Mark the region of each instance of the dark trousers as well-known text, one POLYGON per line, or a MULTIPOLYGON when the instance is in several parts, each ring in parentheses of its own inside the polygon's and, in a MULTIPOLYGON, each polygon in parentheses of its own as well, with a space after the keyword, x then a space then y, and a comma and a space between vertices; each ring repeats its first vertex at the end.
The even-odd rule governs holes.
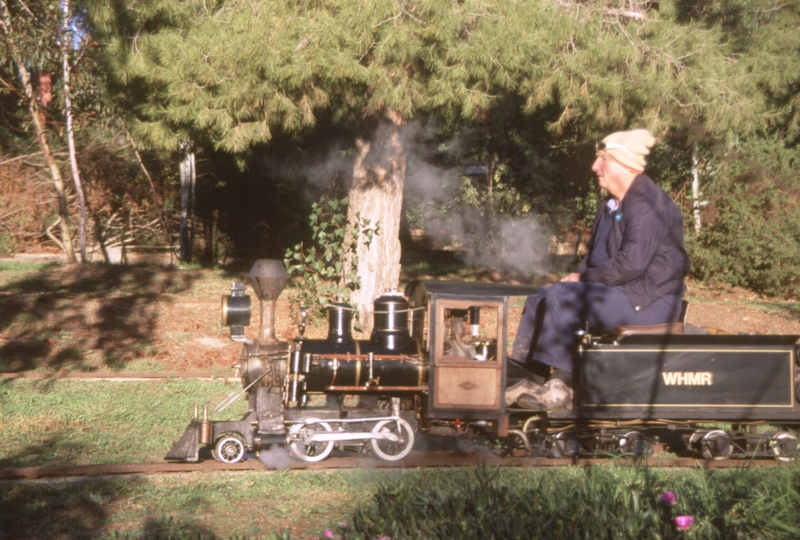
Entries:
POLYGON ((560 282, 550 286, 541 287, 536 295, 527 298, 510 357, 528 365, 534 360, 555 368, 571 372, 575 345, 575 331, 587 328, 592 332, 608 332, 621 325, 649 325, 678 321, 681 310, 681 297, 677 295, 666 295, 638 312, 634 310, 621 288, 586 282, 560 282))

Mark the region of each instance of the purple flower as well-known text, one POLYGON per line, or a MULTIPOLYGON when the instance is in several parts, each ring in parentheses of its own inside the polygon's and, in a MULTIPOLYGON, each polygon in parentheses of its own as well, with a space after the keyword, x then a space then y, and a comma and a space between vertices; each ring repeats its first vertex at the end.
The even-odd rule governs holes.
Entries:
POLYGON ((674 522, 675 526, 678 530, 685 531, 689 530, 692 526, 693 522, 693 517, 688 515, 682 515, 674 518, 674 522))
POLYGON ((332 530, 330 529, 326 529, 324 532, 325 539, 326 538, 334 538, 334 534, 332 530))
POLYGON ((677 496, 673 491, 668 491, 661 494, 657 499, 659 504, 665 507, 670 508, 676 504, 677 500, 677 496))

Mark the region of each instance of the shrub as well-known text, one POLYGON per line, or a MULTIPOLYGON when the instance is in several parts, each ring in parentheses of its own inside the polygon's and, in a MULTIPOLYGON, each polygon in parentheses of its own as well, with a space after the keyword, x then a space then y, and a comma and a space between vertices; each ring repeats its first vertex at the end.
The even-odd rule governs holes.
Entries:
POLYGON ((288 274, 293 280, 297 293, 292 303, 292 309, 296 310, 300 306, 317 309, 311 315, 321 316, 326 306, 333 302, 348 302, 351 291, 359 289, 357 249, 359 242, 371 243, 373 237, 379 233, 379 223, 371 224, 369 220, 357 216, 356 223, 348 223, 347 215, 349 199, 345 197, 341 199, 330 199, 323 197, 320 202, 313 202, 309 219, 312 235, 312 241, 309 246, 301 242, 293 248, 286 251, 284 263, 288 274), (349 255, 350 265, 345 264, 349 255))
POLYGON ((800 218, 798 204, 799 186, 793 181, 788 180, 795 152, 783 147, 779 141, 760 140, 751 142, 722 165, 717 179, 705 186, 703 195, 708 204, 703 211, 703 227, 699 234, 687 233, 687 246, 692 262, 692 275, 698 279, 744 287, 768 295, 796 298, 800 289, 800 218))
POLYGON ((405 538, 455 539, 546 538, 617 539, 677 539, 690 537, 708 539, 748 538, 797 538, 800 533, 800 495, 797 491, 798 471, 793 469, 708 471, 669 471, 614 466, 542 471, 532 477, 523 474, 518 483, 500 477, 499 469, 480 467, 476 469, 474 479, 461 485, 451 484, 424 488, 408 485, 382 486, 371 503, 358 509, 348 523, 339 525, 336 537, 347 539, 405 538))

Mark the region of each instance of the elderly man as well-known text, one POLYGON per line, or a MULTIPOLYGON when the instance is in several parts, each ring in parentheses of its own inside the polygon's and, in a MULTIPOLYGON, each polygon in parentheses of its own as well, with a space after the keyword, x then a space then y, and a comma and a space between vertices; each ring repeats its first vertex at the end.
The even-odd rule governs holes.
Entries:
POLYGON ((682 214, 668 195, 643 173, 649 151, 655 141, 648 131, 640 129, 610 134, 598 144, 596 158, 592 166, 600 186, 608 192, 609 198, 600 205, 594 222, 586 256, 576 270, 554 285, 541 288, 537 295, 527 299, 509 361, 525 368, 532 375, 507 390, 507 403, 526 408, 552 410, 571 406, 571 379, 575 346, 573 333, 587 326, 594 332, 608 332, 621 325, 651 325, 677 321, 680 315, 684 278, 689 269, 689 261, 684 249, 682 214))

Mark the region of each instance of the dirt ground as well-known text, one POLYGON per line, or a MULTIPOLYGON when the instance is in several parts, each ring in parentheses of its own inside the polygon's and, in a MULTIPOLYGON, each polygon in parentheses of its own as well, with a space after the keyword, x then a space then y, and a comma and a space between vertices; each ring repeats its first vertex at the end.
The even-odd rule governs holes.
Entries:
MULTIPOLYGON (((175 267, 150 265, 128 266, 54 264, 32 269, 10 269, 0 265, 0 372, 18 372, 32 370, 49 372, 76 371, 196 372, 230 374, 238 359, 241 345, 228 340, 229 329, 221 324, 221 297, 229 294, 231 281, 245 281, 248 269, 224 270, 182 269, 175 267)), ((687 323, 730 333, 800 334, 800 302, 762 297, 741 289, 708 287, 703 284, 690 282, 687 297, 690 302, 687 323)), ((280 340, 290 340, 297 335, 297 320, 291 316, 290 305, 294 290, 286 288, 277 302, 276 334, 280 340)), ((403 284, 414 278, 500 280, 516 282, 521 280, 497 275, 476 273, 466 275, 462 273, 441 275, 403 275, 403 284)), ((253 303, 253 316, 246 334, 257 337, 259 325, 259 303, 248 286, 253 303)), ((512 302, 509 324, 512 337, 518 323, 522 301, 512 302)), ((325 337, 328 327, 323 323, 307 328, 309 337, 325 337)), ((547 282, 547 278, 538 278, 537 283, 547 282)))

